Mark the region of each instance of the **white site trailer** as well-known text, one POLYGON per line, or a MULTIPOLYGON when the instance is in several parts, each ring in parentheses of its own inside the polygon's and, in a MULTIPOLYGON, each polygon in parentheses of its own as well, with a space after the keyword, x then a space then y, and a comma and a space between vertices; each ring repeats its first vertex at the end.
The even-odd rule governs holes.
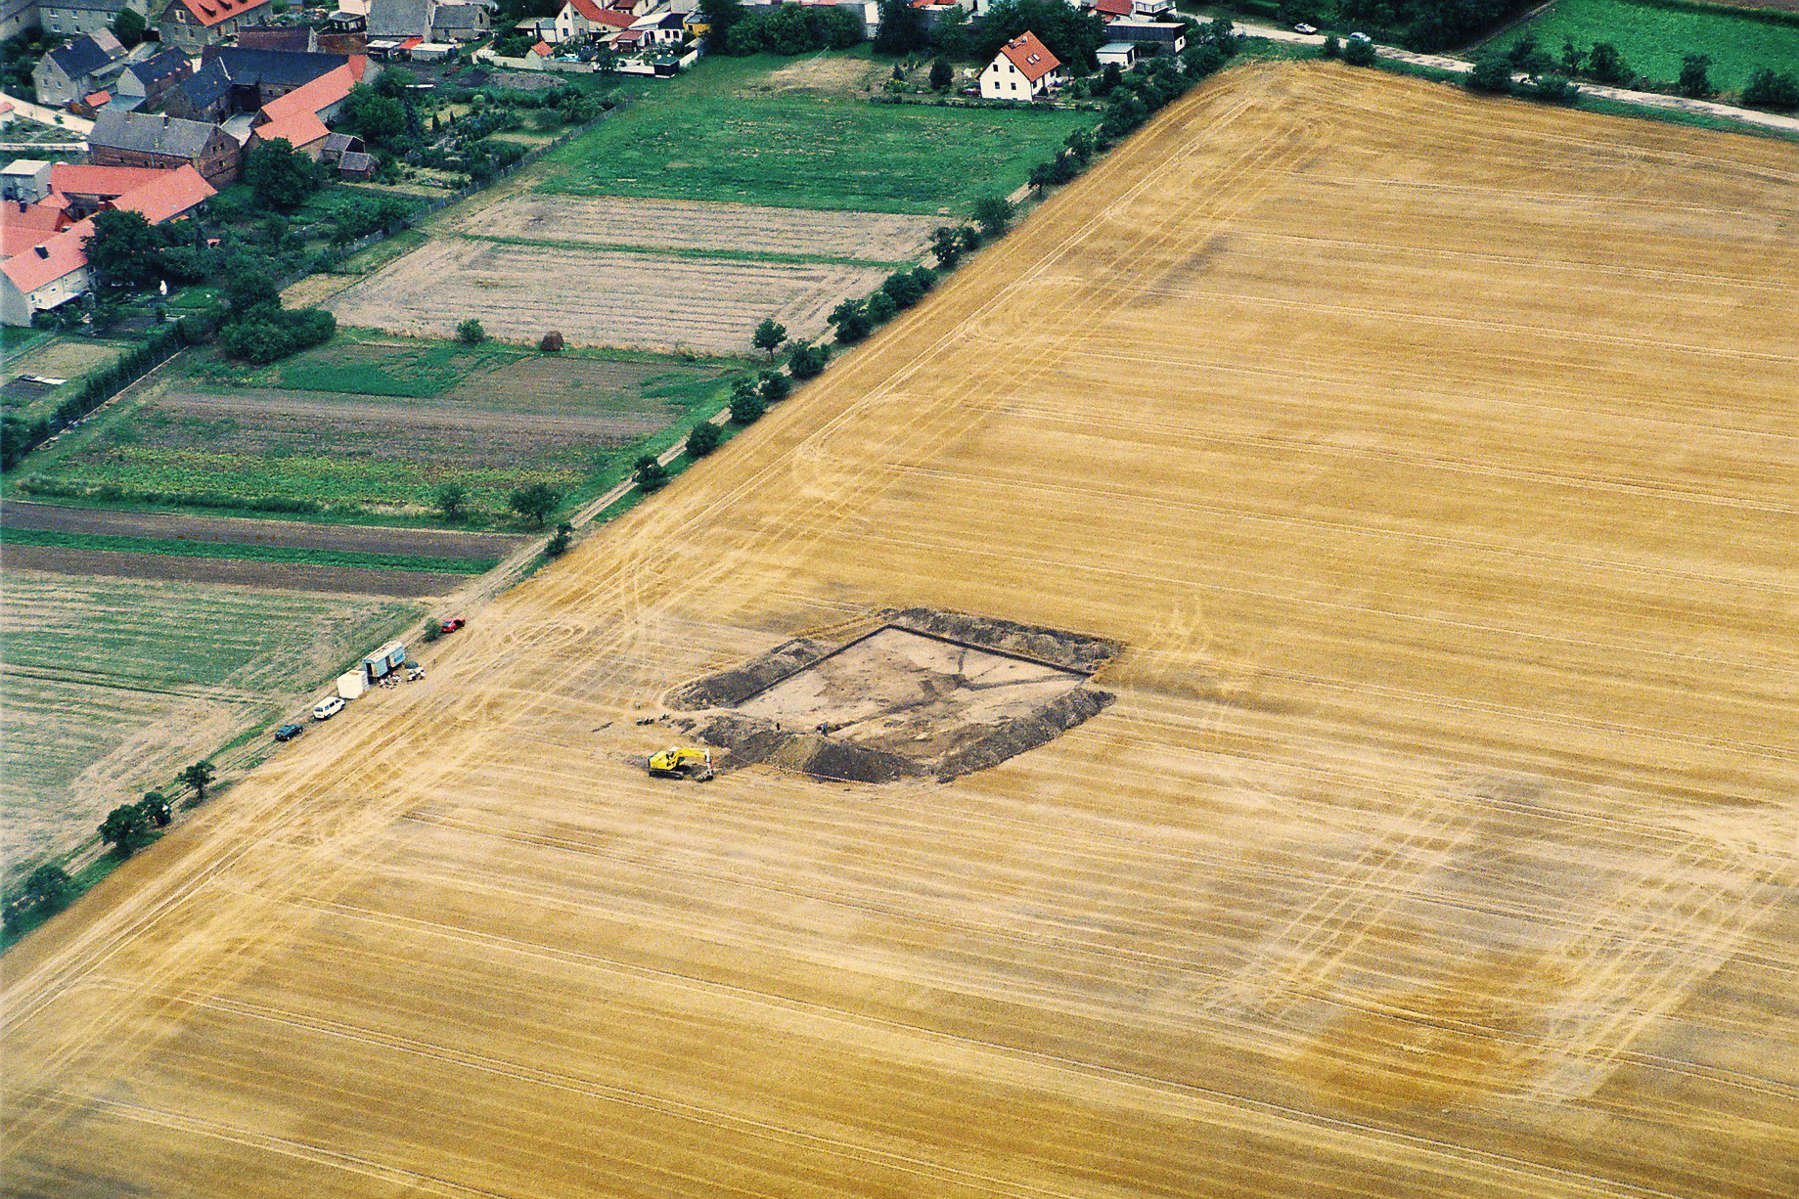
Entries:
POLYGON ((403 643, 397 641, 389 643, 363 659, 362 667, 367 683, 377 682, 401 668, 407 660, 407 650, 403 643))

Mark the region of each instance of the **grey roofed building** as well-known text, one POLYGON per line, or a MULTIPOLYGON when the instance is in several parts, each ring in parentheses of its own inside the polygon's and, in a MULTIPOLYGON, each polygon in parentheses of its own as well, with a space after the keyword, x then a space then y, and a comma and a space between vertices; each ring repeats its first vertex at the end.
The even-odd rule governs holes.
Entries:
POLYGON ((435 0, 370 0, 366 31, 369 38, 394 38, 427 37, 430 31, 435 0))
POLYGON ((187 55, 179 49, 167 49, 147 59, 127 66, 124 73, 133 76, 148 92, 164 79, 188 69, 190 61, 187 55))
POLYGON ((223 46, 207 46, 202 53, 202 67, 216 62, 233 84, 285 91, 309 82, 347 63, 350 56, 343 55, 223 46))
POLYGON ((122 46, 109 34, 85 35, 51 51, 48 55, 70 79, 86 78, 121 56, 122 46))
POLYGON ((485 34, 491 27, 491 16, 488 6, 480 3, 438 3, 434 9, 431 27, 433 37, 440 40, 473 40, 485 34))
POLYGON ((197 72, 177 85, 164 101, 163 107, 173 115, 194 119, 215 120, 225 115, 231 107, 231 78, 217 61, 206 61, 197 72))
POLYGON ((200 156, 217 130, 217 125, 164 116, 130 113, 107 108, 101 112, 89 137, 90 145, 108 147, 140 154, 164 155, 192 159, 200 156))
POLYGON ((141 16, 146 15, 147 0, 37 0, 38 23, 48 35, 68 35, 82 33, 95 33, 108 29, 121 11, 129 7, 141 16))

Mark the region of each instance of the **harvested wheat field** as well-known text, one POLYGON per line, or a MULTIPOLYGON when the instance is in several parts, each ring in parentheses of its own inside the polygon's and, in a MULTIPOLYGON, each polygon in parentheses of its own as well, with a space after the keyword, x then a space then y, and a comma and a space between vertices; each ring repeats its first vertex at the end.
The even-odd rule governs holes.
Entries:
MULTIPOLYGON (((702 465, 432 647, 430 680, 316 730, 5 959, 3 1174, 15 1196, 1174 1196, 1790 1196, 1799 1185, 1799 828, 1795 366, 1799 366, 1799 163, 1788 145, 1524 106, 1345 68, 1236 69, 1178 104, 916 309, 702 465), (1115 648, 1087 661, 1112 702, 1051 741, 950 782, 830 783, 773 764, 724 766, 715 782, 650 781, 641 758, 681 737, 669 695, 788 643, 850 646, 910 609, 978 615, 1025 649, 1065 633, 1115 648)), ((934 688, 955 671, 920 648, 912 669, 934 688)))

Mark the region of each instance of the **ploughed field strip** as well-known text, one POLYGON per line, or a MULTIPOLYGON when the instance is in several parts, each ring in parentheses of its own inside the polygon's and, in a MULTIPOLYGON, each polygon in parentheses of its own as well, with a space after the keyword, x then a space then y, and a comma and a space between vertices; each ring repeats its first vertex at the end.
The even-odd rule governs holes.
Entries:
POLYGON ((336 296, 327 304, 341 322, 408 334, 448 336, 462 319, 477 318, 491 335, 514 341, 534 341, 549 329, 560 331, 571 344, 742 354, 758 321, 772 315, 799 338, 815 337, 826 328, 826 315, 846 296, 867 293, 885 277, 884 269, 835 264, 718 260, 572 248, 558 244, 504 243, 447 237, 431 242, 336 296))
MULTIPOLYGON (((13 1194, 978 1197, 1783 1199, 1793 1193, 1799 1033, 1799 840, 1793 390, 1799 354, 1799 170, 1787 145, 1464 96, 1458 90, 1325 64, 1236 68, 1179 103, 797 396, 425 653, 431 677, 284 749, 206 814, 9 952, 0 1000, 8 1101, 0 1112, 0 1172, 13 1194), (883 610, 967 613, 1116 646, 1084 683, 1115 701, 1054 739, 952 780, 826 781, 777 756, 698 785, 646 777, 642 756, 670 744, 678 690, 799 642, 830 651, 902 620, 883 610)), ((892 635, 843 668, 888 670, 888 694, 980 676, 892 635)), ((858 717, 827 669, 766 700, 858 717)))
POLYGON ((454 220, 431 242, 339 294, 329 305, 342 322, 403 333, 448 336, 465 317, 476 316, 490 333, 509 340, 534 340, 553 327, 574 344, 742 353, 757 322, 771 314, 797 338, 813 338, 826 331, 826 316, 843 298, 873 290, 893 264, 920 260, 929 233, 942 219, 883 213, 833 212, 685 201, 557 196, 523 193, 454 220))

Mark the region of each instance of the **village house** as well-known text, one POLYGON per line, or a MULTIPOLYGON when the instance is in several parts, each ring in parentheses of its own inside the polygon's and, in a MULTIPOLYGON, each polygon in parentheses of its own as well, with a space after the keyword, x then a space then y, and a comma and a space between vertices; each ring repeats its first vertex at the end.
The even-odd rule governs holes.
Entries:
POLYGON ((188 54, 178 49, 168 49, 141 61, 127 65, 112 88, 116 102, 130 109, 147 109, 156 107, 169 92, 194 73, 188 54))
POLYGON ((40 103, 58 106, 77 100, 111 82, 124 67, 126 54, 118 39, 105 29, 78 37, 44 55, 32 72, 33 83, 40 103))
POLYGON ((195 53, 205 46, 216 44, 236 35, 241 26, 263 24, 271 13, 271 0, 171 0, 156 27, 164 43, 195 53))
POLYGON ((5 239, 6 260, 0 268, 0 317, 6 325, 27 326, 37 313, 58 307, 88 292, 92 282, 85 245, 95 230, 91 216, 69 225, 61 188, 65 187, 101 208, 137 212, 155 226, 188 216, 216 192, 191 166, 155 171, 58 164, 52 170, 52 192, 45 201, 8 214, 5 239))
POLYGON ((629 27, 637 20, 636 5, 629 0, 604 6, 595 0, 567 0, 554 19, 555 43, 578 42, 594 36, 609 36, 629 27))
POLYGON ((46 35, 62 36, 108 32, 122 11, 128 8, 141 16, 146 16, 149 0, 37 0, 38 23, 46 35))
POLYGON ((242 152, 238 142, 217 125, 163 115, 132 113, 110 108, 100 114, 89 137, 90 161, 96 165, 176 168, 185 163, 192 166, 214 187, 236 180, 242 152))
POLYGON ((0 199, 16 203, 31 204, 43 199, 51 190, 50 178, 53 164, 47 161, 21 159, 10 162, 0 173, 0 199))
POLYGON ((367 69, 367 58, 355 57, 345 64, 265 104, 252 122, 250 144, 284 139, 294 149, 316 160, 323 155, 330 135, 326 122, 335 117, 355 85, 364 80, 367 69))
POLYGON ((432 41, 458 43, 477 40, 490 32, 492 27, 492 2, 459 3, 440 3, 434 6, 430 31, 432 41))
POLYGON ((254 113, 267 103, 354 61, 354 56, 210 46, 203 53, 199 71, 170 92, 163 108, 168 114, 190 120, 220 122, 235 113, 254 113))
POLYGON ((982 98, 1024 101, 1035 100, 1068 82, 1068 71, 1034 33, 1028 31, 1004 45, 980 75, 979 86, 982 98))
POLYGON ((1131 18, 1111 21, 1106 28, 1106 35, 1110 40, 1135 45, 1139 59, 1160 54, 1177 54, 1186 47, 1186 26, 1180 23, 1165 21, 1150 21, 1131 18))
POLYGON ((269 25, 241 26, 237 33, 235 43, 239 48, 293 52, 317 52, 320 48, 318 30, 310 26, 296 25, 285 26, 269 25))
POLYGON ((637 44, 643 46, 678 46, 685 38, 685 19, 679 14, 669 11, 659 11, 640 17, 631 24, 627 32, 637 34, 637 44))

